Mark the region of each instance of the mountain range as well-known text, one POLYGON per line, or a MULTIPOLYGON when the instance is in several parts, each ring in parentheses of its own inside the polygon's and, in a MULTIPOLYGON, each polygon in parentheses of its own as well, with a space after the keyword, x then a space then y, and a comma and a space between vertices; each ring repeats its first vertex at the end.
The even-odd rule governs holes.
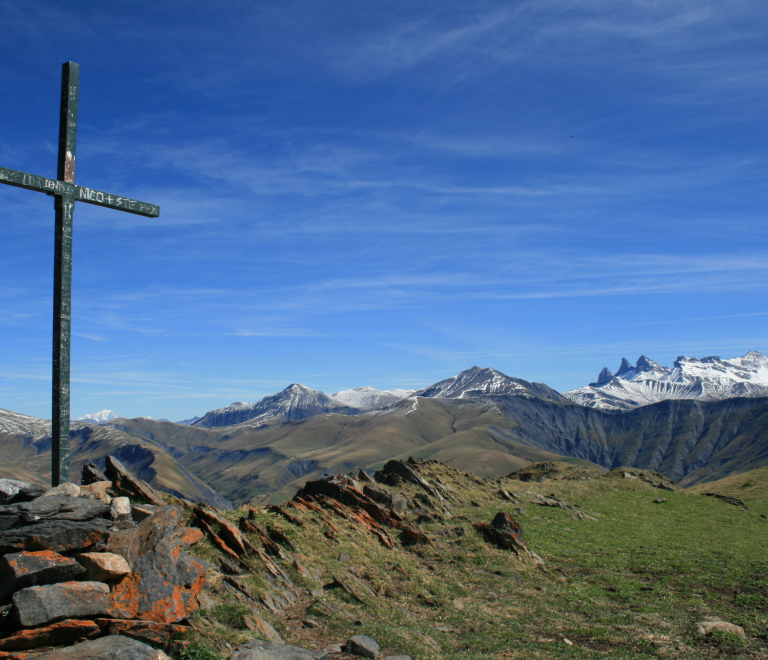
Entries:
MULTIPOLYGON (((418 391, 360 388, 331 395, 295 384, 256 403, 238 403, 208 413, 190 426, 146 418, 109 420, 98 424, 78 422, 72 424, 72 465, 76 469, 87 460, 98 461, 111 452, 152 485, 197 501, 221 502, 275 501, 293 493, 309 479, 359 468, 374 469, 393 458, 431 458, 486 477, 498 477, 533 462, 563 460, 607 468, 621 466, 653 469, 687 486, 768 465, 768 398, 760 398, 753 387, 748 397, 724 398, 724 384, 717 399, 693 398, 664 400, 649 404, 607 409, 581 403, 546 386, 505 375, 494 369, 474 367, 418 391)), ((38 480, 47 478, 50 460, 50 422, 0 410, 0 476, 38 480)), ((756 383, 746 377, 761 372, 765 357, 752 351, 741 359, 679 359, 671 371, 644 358, 606 379, 635 383, 637 374, 658 375, 659 382, 678 368, 689 379, 696 368, 701 382, 725 384, 731 371, 742 374, 740 382, 756 383)), ((692 396, 692 389, 676 393, 692 396)))
POLYGON ((749 351, 745 356, 722 360, 718 357, 694 358, 679 356, 671 369, 660 365, 645 356, 639 358, 634 366, 624 357, 615 375, 606 367, 600 372, 597 381, 586 386, 564 393, 564 396, 580 404, 604 410, 625 411, 667 399, 691 399, 703 401, 713 401, 741 397, 768 397, 768 358, 759 352, 749 351))

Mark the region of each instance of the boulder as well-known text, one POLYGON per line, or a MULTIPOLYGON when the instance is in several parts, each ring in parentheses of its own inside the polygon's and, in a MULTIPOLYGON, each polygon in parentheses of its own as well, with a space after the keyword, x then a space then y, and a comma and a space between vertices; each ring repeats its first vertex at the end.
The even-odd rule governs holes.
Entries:
POLYGON ((100 481, 85 485, 80 487, 80 496, 92 499, 96 499, 106 504, 110 504, 112 499, 108 492, 112 485, 110 481, 100 481))
POLYGON ((314 651, 295 646, 262 640, 253 639, 239 646, 232 655, 230 660, 331 660, 330 656, 323 652, 314 651))
POLYGON ((356 635, 346 640, 343 648, 345 652, 354 655, 369 658, 376 658, 379 653, 379 646, 377 642, 368 636, 362 635, 356 635))
POLYGON ((80 486, 70 482, 66 482, 49 489, 40 497, 46 497, 62 495, 69 497, 76 497, 80 495, 80 486))
POLYGON ((72 644, 82 638, 93 638, 101 635, 101 631, 98 625, 93 621, 85 620, 67 619, 47 626, 37 628, 20 630, 12 635, 0 640, 0 651, 4 652, 31 649, 43 646, 50 646, 72 644))
POLYGON ((109 521, 103 520, 92 520, 87 522, 54 520, 0 532, 0 554, 19 551, 51 550, 58 553, 81 550, 107 539, 109 521))
POLYGON ((79 554, 75 556, 75 560, 84 569, 84 574, 80 578, 87 581, 102 581, 119 579, 129 574, 132 570, 124 557, 116 553, 102 552, 91 552, 79 554))
POLYGON ((158 512, 146 519, 135 530, 122 530, 111 535, 107 547, 107 551, 119 553, 127 560, 132 572, 114 585, 110 597, 110 617, 122 619, 141 619, 163 623, 174 623, 190 616, 197 608, 197 596, 205 583, 205 567, 200 561, 181 552, 187 528, 180 526, 181 508, 173 506, 164 506, 158 512))
POLYGON ((88 485, 99 482, 109 481, 105 474, 93 463, 84 464, 81 469, 81 485, 88 485))
POLYGON ((171 660, 164 652, 136 640, 119 635, 111 635, 65 648, 47 652, 34 656, 35 660, 171 660))
POLYGON ((43 494, 47 489, 42 486, 18 480, 8 479, 0 479, 0 505, 3 505, 18 502, 30 501, 43 494))
POLYGON ((728 632, 737 635, 741 637, 745 637, 745 633, 744 628, 735 624, 729 622, 717 620, 718 621, 703 621, 695 624, 698 632, 703 635, 708 635, 715 631, 728 632))
POLYGON ((14 594, 13 601, 21 625, 25 627, 35 626, 69 618, 105 615, 109 609, 109 586, 99 582, 77 582, 73 581, 43 586, 35 586, 23 589, 14 594))
POLYGON ((166 645, 172 635, 182 633, 190 629, 186 626, 154 622, 155 621, 137 620, 103 619, 97 619, 95 623, 106 635, 122 635, 149 644, 166 645))
POLYGON ((112 456, 107 456, 105 460, 105 470, 107 478, 112 481, 113 489, 124 495, 141 500, 147 503, 159 506, 165 506, 165 501, 145 482, 135 477, 123 466, 121 462, 112 456))
POLYGON ((128 520, 132 519, 132 511, 130 499, 124 496, 116 497, 110 502, 110 515, 113 520, 128 520))
POLYGON ((0 598, 25 588, 33 586, 70 581, 86 571, 75 559, 63 556, 55 552, 44 550, 32 552, 26 551, 7 554, 0 557, 0 598))
POLYGON ((497 543, 500 547, 512 550, 519 556, 523 555, 527 555, 539 565, 545 563, 537 554, 530 550, 524 540, 522 529, 520 525, 510 514, 502 512, 498 512, 493 519, 490 524, 479 522, 473 523, 473 526, 488 539, 497 543))

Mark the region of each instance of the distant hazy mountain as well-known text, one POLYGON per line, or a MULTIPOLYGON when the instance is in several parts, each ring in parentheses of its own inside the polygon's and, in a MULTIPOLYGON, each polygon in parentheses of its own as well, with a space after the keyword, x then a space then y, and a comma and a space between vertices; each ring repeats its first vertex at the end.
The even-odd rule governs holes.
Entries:
POLYGON ((329 396, 322 392, 295 383, 276 394, 268 396, 255 403, 237 402, 226 407, 210 411, 196 421, 189 422, 194 426, 212 428, 246 423, 253 425, 283 423, 307 418, 320 414, 333 413, 345 415, 356 415, 368 411, 381 409, 402 399, 415 397, 476 399, 491 395, 505 394, 530 397, 556 401, 566 400, 554 390, 545 385, 511 377, 493 369, 473 367, 457 375, 420 390, 398 389, 380 391, 368 386, 342 391, 329 396))
POLYGON ((75 421, 88 421, 98 423, 100 423, 115 419, 115 414, 110 410, 103 410, 99 412, 91 414, 87 414, 81 417, 77 417, 75 421))
POLYGON ((601 371, 597 381, 587 386, 564 393, 565 397, 579 404, 608 411, 623 411, 669 399, 689 399, 712 401, 741 397, 768 397, 768 358, 759 352, 749 351, 745 356, 722 360, 718 357, 695 358, 679 357, 671 369, 660 365, 645 356, 640 357, 634 366, 623 357, 619 370, 614 374, 606 368, 601 371))
POLYGON ((208 412, 191 426, 209 428, 246 423, 257 425, 295 421, 326 413, 335 413, 344 415, 357 414, 362 411, 327 395, 320 391, 309 388, 299 384, 292 384, 282 391, 264 398, 256 403, 235 402, 229 406, 208 412))
MULTIPOLYGON (((202 418, 198 416, 194 416, 194 417, 176 422, 175 423, 182 425, 191 425, 201 419, 202 418)), ((159 420, 162 421, 168 421, 166 420, 159 420)))
MULTIPOLYGON (((162 423, 144 418, 133 420, 115 419, 100 423, 72 421, 70 428, 71 466, 71 480, 79 484, 81 467, 84 463, 93 462, 103 469, 105 455, 114 455, 136 474, 156 488, 193 501, 204 501, 218 507, 228 508, 232 503, 176 461, 182 454, 144 434, 129 432, 139 423, 182 428, 167 422, 162 423)), ((17 479, 45 485, 50 484, 52 439, 50 421, 0 409, 0 477, 17 479)))
POLYGON ((343 391, 332 394, 331 397, 352 407, 365 411, 383 408, 388 405, 402 399, 407 398, 414 393, 414 390, 404 389, 395 389, 383 391, 378 390, 369 386, 357 388, 343 391))
POLYGON ((534 383, 508 376, 492 368, 480 368, 475 366, 462 372, 456 376, 438 382, 433 385, 414 392, 411 396, 435 398, 480 398, 490 395, 506 395, 521 396, 556 401, 564 401, 564 397, 545 384, 534 383))

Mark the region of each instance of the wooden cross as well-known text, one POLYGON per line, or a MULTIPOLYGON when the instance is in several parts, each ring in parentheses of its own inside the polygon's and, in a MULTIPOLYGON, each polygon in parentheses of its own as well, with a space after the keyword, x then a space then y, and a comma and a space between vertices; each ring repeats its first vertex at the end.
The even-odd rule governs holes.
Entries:
POLYGON ((0 167, 0 183, 45 193, 55 197, 55 241, 54 274, 52 421, 52 486, 69 481, 70 376, 71 300, 73 214, 75 201, 79 201, 150 217, 159 217, 159 206, 75 185, 76 142, 79 86, 79 64, 63 63, 57 179, 50 179, 0 167))

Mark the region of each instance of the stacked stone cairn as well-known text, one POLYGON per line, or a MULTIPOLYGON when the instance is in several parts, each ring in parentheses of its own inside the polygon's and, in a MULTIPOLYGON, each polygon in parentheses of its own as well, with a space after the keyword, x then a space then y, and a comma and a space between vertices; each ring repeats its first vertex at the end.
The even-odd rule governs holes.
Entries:
POLYGON ((184 632, 198 603, 197 597, 205 583, 206 565, 183 551, 204 538, 201 530, 180 525, 182 508, 167 504, 149 485, 130 474, 118 460, 107 456, 104 474, 92 464, 83 467, 81 486, 69 482, 49 490, 23 482, 0 478, 0 659, 18 660, 32 656, 30 650, 54 646, 70 647, 33 655, 38 660, 65 658, 168 658, 147 644, 165 645, 173 634, 184 632))

